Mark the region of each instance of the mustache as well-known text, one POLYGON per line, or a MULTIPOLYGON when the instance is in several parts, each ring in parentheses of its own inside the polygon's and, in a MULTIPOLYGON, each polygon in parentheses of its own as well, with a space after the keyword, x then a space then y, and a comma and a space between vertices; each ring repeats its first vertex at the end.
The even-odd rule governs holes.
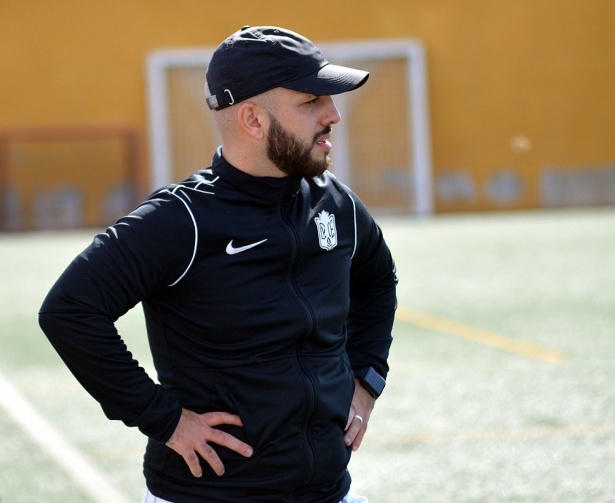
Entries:
POLYGON ((321 137, 332 132, 332 126, 330 125, 328 125, 321 131, 314 135, 314 143, 316 143, 320 137, 321 137))

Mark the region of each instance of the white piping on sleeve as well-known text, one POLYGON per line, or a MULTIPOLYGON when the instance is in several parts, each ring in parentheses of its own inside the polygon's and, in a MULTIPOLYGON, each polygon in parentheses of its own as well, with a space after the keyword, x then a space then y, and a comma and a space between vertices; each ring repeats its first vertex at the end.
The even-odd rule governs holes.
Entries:
POLYGON ((195 234, 194 247, 192 255, 190 262, 185 270, 177 280, 168 286, 169 287, 175 286, 178 282, 182 280, 183 278, 188 272, 194 262, 198 246, 198 228, 196 220, 193 213, 188 205, 184 199, 180 197, 173 191, 164 190, 166 192, 172 195, 181 201, 184 205, 189 213, 193 223, 194 227, 195 234))
MULTIPOLYGON (((353 251, 351 256, 351 260, 353 259, 356 253, 358 242, 357 214, 356 204, 352 196, 352 192, 347 186, 342 183, 338 181, 341 185, 343 190, 352 202, 353 208, 354 230, 354 246, 353 251)), ((332 172, 327 171, 326 173, 332 178, 337 180, 336 176, 332 172)))
POLYGON ((356 252, 357 247, 358 235, 357 224, 356 205, 354 200, 351 194, 347 192, 347 194, 351 201, 353 206, 354 229, 354 247, 353 252, 351 256, 351 260, 353 259, 356 252))

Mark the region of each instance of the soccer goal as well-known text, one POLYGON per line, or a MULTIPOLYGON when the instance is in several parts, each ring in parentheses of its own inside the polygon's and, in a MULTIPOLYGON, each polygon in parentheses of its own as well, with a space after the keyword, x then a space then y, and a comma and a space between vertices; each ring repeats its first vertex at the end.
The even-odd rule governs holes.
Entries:
POLYGON ((140 189, 143 183, 141 156, 141 139, 138 131, 131 126, 95 125, 57 126, 0 129, 0 232, 12 231, 49 230, 90 227, 106 227, 133 209, 143 195, 140 189))
MULTIPOLYGON (((371 72, 368 84, 355 91, 333 97, 343 119, 332 132, 332 170, 339 179, 351 187, 372 211, 383 213, 411 213, 422 215, 432 213, 431 154, 425 54, 422 44, 414 39, 403 39, 325 44, 316 44, 331 63, 359 68, 371 72)), ((203 93, 206 70, 214 49, 199 49, 157 50, 148 57, 148 84, 151 181, 153 189, 184 178, 195 171, 209 166, 213 152, 220 142, 203 93)))

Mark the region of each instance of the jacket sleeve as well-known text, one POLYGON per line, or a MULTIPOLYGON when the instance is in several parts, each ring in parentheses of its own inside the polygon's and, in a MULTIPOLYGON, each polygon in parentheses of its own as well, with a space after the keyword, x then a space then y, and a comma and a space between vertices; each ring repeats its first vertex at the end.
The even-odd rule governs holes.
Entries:
POLYGON ((386 378, 389 368, 387 362, 390 346, 392 342, 392 329, 396 306, 396 291, 397 279, 394 261, 383 237, 381 230, 357 196, 350 192, 355 205, 356 219, 357 244, 350 271, 350 307, 347 323, 348 332, 347 351, 355 377, 363 378, 369 367, 373 367, 379 374, 386 378))
POLYGON ((129 426, 136 426, 145 434, 163 443, 172 435, 181 414, 181 406, 153 381, 132 357, 113 323, 146 296, 174 282, 187 268, 191 260, 195 242, 195 229, 189 214, 182 201, 170 195, 149 199, 128 216, 121 219, 104 233, 97 235, 90 246, 75 258, 51 289, 43 303, 39 313, 39 324, 51 343, 79 382, 101 405, 108 418, 121 420, 129 426))

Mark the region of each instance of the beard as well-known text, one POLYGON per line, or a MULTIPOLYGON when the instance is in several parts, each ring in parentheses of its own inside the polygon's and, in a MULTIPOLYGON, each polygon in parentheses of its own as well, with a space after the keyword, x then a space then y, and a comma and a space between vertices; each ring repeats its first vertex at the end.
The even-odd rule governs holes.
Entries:
POLYGON ((285 130, 277 119, 270 114, 271 125, 267 135, 267 156, 272 163, 286 175, 299 178, 311 178, 319 176, 323 174, 331 164, 331 159, 326 151, 321 159, 314 159, 311 153, 314 145, 321 136, 330 133, 332 126, 328 126, 320 132, 315 135, 312 143, 308 145, 303 144, 297 136, 285 130))

